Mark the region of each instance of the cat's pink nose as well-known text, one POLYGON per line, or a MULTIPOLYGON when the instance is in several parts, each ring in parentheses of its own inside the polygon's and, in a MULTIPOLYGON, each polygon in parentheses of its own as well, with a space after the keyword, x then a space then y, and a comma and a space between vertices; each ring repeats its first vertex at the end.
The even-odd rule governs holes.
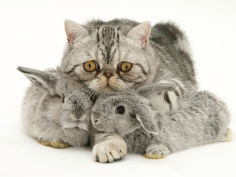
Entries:
POLYGON ((104 74, 107 78, 110 78, 112 75, 112 71, 105 71, 104 74))

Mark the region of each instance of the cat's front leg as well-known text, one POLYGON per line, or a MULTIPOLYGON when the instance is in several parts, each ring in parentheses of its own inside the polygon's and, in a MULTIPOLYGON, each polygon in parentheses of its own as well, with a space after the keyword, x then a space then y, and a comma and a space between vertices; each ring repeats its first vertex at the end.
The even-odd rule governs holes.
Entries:
POLYGON ((159 93, 156 93, 149 95, 149 99, 153 108, 157 111, 161 113, 164 113, 169 111, 178 109, 178 99, 184 97, 187 91, 184 85, 180 80, 176 79, 171 79, 161 80, 157 83, 162 83, 175 85, 175 91, 163 91, 159 93))
POLYGON ((119 160, 124 157, 127 153, 127 146, 125 142, 121 137, 114 133, 99 133, 95 134, 95 144, 92 151, 93 153, 93 159, 96 161, 105 163, 108 162, 112 162, 116 160, 119 160))

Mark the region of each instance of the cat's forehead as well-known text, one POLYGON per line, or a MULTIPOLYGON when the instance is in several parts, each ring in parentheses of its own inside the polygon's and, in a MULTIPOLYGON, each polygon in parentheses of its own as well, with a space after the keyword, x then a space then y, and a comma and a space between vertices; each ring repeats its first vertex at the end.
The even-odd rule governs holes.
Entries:
POLYGON ((104 42, 105 45, 111 45, 111 43, 115 42, 119 43, 119 30, 116 26, 110 25, 102 25, 97 28, 97 34, 98 42, 97 40, 98 44, 100 42, 104 42), (113 41, 116 40, 118 41, 113 41))
POLYGON ((113 60, 118 47, 119 47, 119 43, 120 37, 119 30, 117 27, 110 25, 102 25, 97 28, 97 32, 96 36, 97 40, 97 46, 101 55, 106 64, 112 63, 113 60))

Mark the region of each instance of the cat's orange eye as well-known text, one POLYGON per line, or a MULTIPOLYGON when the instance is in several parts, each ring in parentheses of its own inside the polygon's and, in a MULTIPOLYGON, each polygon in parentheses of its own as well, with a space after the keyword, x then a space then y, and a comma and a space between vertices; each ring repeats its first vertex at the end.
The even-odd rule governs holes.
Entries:
POLYGON ((122 63, 121 61, 118 65, 118 70, 124 72, 129 72, 132 68, 132 63, 124 61, 122 63))
POLYGON ((85 71, 90 72, 97 71, 99 69, 99 65, 96 61, 92 60, 90 61, 88 61, 83 63, 83 68, 84 66, 85 71))

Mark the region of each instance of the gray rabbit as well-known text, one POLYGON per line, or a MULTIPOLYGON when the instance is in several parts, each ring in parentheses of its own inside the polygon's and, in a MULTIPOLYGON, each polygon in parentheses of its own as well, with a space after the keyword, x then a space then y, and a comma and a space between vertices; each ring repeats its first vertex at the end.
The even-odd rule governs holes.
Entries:
MULTIPOLYGON (((142 153, 146 158, 162 158, 171 153, 179 151, 196 146, 211 143, 230 140, 230 132, 228 128, 229 120, 229 114, 225 105, 209 92, 200 92, 193 94, 190 98, 179 100, 178 110, 174 110, 166 113, 159 113, 153 110, 148 100, 142 96, 138 95, 133 92, 117 92, 104 95, 99 97, 92 109, 91 116, 92 124, 98 131, 110 133, 115 132, 119 135, 124 138, 130 152, 142 153)), ((152 86, 157 86, 157 90, 153 89, 153 87, 147 88, 140 88, 137 92, 144 95, 150 92, 150 88, 156 91, 161 88, 157 85, 152 86)))
POLYGON ((33 84, 27 91, 24 100, 22 109, 23 125, 27 134, 36 139, 41 144, 58 148, 65 148, 69 146, 80 146, 89 145, 93 146, 93 155, 98 153, 101 157, 104 153, 104 149, 108 153, 112 155, 111 158, 112 161, 120 159, 127 154, 127 147, 125 142, 121 137, 114 133, 109 134, 105 133, 97 133, 92 127, 90 121, 90 112, 93 102, 98 96, 84 85, 67 77, 61 73, 60 68, 56 71, 55 70, 47 71, 41 71, 29 68, 19 67, 18 70, 22 72, 33 84))
POLYGON ((92 105, 92 92, 85 86, 75 81, 63 77, 59 70, 41 71, 33 69, 21 67, 17 69, 24 74, 33 84, 27 91, 25 96, 22 110, 23 124, 25 130, 27 134, 34 138, 42 144, 58 148, 65 148, 69 146, 82 146, 87 144, 89 139, 90 115, 90 109, 92 105))

